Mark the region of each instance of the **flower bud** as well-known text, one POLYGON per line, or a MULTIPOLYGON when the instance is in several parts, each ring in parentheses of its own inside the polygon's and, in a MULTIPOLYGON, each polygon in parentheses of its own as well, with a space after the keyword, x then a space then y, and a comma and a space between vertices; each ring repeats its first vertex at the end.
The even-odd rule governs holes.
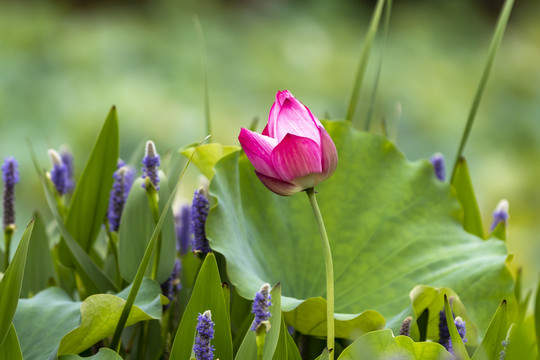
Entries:
POLYGON ((330 177, 336 169, 338 158, 336 148, 331 138, 319 120, 311 113, 309 109, 297 100, 288 90, 277 92, 275 101, 270 111, 268 123, 261 135, 243 127, 238 138, 248 158, 255 168, 255 173, 266 187, 278 195, 287 196, 315 186, 330 177))
MULTIPOLYGON (((145 156, 142 161, 143 165, 144 165, 142 178, 145 179, 147 178, 150 183, 154 186, 156 190, 159 190, 159 181, 158 168, 160 164, 160 157, 156 150, 155 145, 153 141, 149 140, 146 144, 145 156)), ((144 189, 146 185, 144 181, 142 185, 144 189)))
POLYGON ((491 225, 490 230, 492 231, 496 228, 498 224, 502 222, 506 223, 509 217, 509 204, 507 200, 503 198, 498 204, 493 214, 493 221, 491 225))

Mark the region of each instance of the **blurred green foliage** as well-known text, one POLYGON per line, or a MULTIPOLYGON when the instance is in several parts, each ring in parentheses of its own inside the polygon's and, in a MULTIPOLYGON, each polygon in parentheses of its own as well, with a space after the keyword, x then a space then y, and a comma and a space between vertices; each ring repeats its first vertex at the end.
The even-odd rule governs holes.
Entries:
MULTIPOLYGON (((42 164, 48 164, 46 148, 69 144, 75 154, 77 174, 81 173, 102 122, 112 104, 117 105, 120 122, 120 156, 128 160, 145 139, 154 139, 161 154, 204 138, 203 83, 200 49, 192 19, 194 14, 199 15, 205 34, 214 142, 236 144, 240 126, 248 127, 255 116, 264 122, 277 90, 287 88, 319 117, 344 118, 358 59, 373 3, 309 1, 296 2, 276 1, 171 1, 163 0, 132 5, 79 2, 3 2, 0 6, 0 157, 14 155, 21 164, 21 182, 17 189, 18 228, 23 229, 35 207, 42 207, 44 202, 28 153, 25 139, 30 138, 36 146, 42 164)), ((380 132, 380 119, 386 119, 390 136, 409 159, 427 158, 436 151, 443 152, 450 168, 483 66, 499 6, 495 1, 486 6, 464 0, 454 1, 395 1, 372 126, 373 131, 380 132)), ((513 264, 525 264, 525 283, 536 283, 540 250, 540 200, 538 159, 540 155, 540 25, 540 3, 517 1, 465 153, 486 229, 489 225, 492 211, 502 197, 510 201, 509 250, 516 254, 513 264)), ((381 40, 376 43, 363 88, 356 120, 360 126, 366 118, 381 40)), ((196 182, 196 171, 191 169, 192 180, 181 189, 184 198, 190 198, 196 182)))

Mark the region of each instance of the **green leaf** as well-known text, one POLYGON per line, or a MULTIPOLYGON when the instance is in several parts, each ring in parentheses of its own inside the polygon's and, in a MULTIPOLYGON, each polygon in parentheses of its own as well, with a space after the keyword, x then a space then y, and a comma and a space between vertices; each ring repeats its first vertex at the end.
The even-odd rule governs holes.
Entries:
POLYGON ((456 190, 457 196, 463 208, 464 214, 463 225, 465 230, 481 238, 485 238, 481 216, 476 197, 470 176, 467 163, 464 157, 460 157, 457 163, 455 174, 452 180, 452 184, 456 190))
MULTIPOLYGON (((67 230, 85 252, 89 253, 105 218, 108 204, 109 193, 113 183, 113 173, 116 171, 119 151, 118 121, 115 107, 113 105, 107 117, 92 151, 78 182, 71 200, 65 222, 67 230)), ((68 266, 73 264, 72 257, 64 241, 60 242, 60 258, 63 263, 68 266)))
POLYGON ((23 359, 19 342, 14 326, 11 324, 7 335, 3 343, 0 347, 0 359, 19 360, 23 360, 23 359))
MULTIPOLYGON (((132 282, 140 265, 147 246, 155 227, 146 191, 142 186, 143 180, 139 178, 134 183, 127 199, 122 216, 122 220, 118 234, 119 242, 119 266, 122 277, 128 282, 132 282)), ((161 232, 161 247, 157 279, 160 283, 165 281, 171 274, 176 256, 176 237, 172 209, 169 207, 161 232)), ((169 186, 164 174, 160 171, 160 188, 158 192, 160 213, 162 212, 170 195, 169 186)), ((153 257, 147 269, 146 276, 150 275, 154 260, 153 257)))
POLYGON ((441 360, 445 359, 452 360, 454 358, 444 347, 437 343, 429 342, 414 342, 411 338, 404 336, 394 337, 391 330, 384 330, 371 332, 362 336, 355 341, 341 353, 338 360, 350 360, 373 359, 389 360, 393 359, 408 360, 433 360, 437 359, 441 360))
MULTIPOLYGON (((225 156, 240 149, 240 147, 231 145, 223 145, 215 143, 211 143, 200 146, 193 157, 192 161, 203 174, 205 176, 210 180, 214 175, 214 167, 218 160, 219 160, 225 156)), ((180 153, 188 158, 193 154, 197 146, 193 145, 181 150, 180 153)))
POLYGON ((539 282, 537 287, 535 304, 534 307, 534 314, 536 334, 537 343, 540 344, 540 279, 539 277, 539 282))
POLYGON ((35 211, 34 216, 35 222, 28 250, 27 259, 23 281, 21 297, 30 297, 47 287, 50 280, 56 278, 56 274, 49 246, 49 241, 41 215, 35 211))
POLYGON ((505 340, 508 328, 507 321, 507 304, 505 299, 499 307, 492 320, 482 342, 473 355, 472 360, 495 359, 499 356, 500 352, 503 348, 502 342, 505 340))
MULTIPOLYGON (((58 355, 77 354, 92 346, 99 341, 113 334, 115 330, 131 286, 116 295, 106 294, 93 295, 87 298, 81 305, 81 321, 79 326, 75 329, 71 331, 62 338, 58 351, 58 355)), ((142 321, 161 318, 162 305, 161 298, 161 288, 155 281, 148 279, 144 279, 136 298, 127 321, 126 326, 142 321)))
POLYGON ((57 359, 59 360, 80 360, 84 359, 101 360, 122 360, 122 357, 115 352, 107 348, 100 348, 97 354, 94 355, 89 357, 83 357, 76 355, 68 355, 61 356, 57 359))
POLYGON ((212 314, 212 320, 215 324, 215 334, 211 344, 215 347, 214 358, 222 360, 233 360, 232 343, 229 321, 216 260, 214 254, 209 253, 206 258, 202 266, 196 281, 191 298, 185 311, 175 337, 170 356, 170 360, 189 360, 193 346, 196 333, 197 316, 207 310, 210 310, 212 314))
MULTIPOLYGON (((271 315, 269 319, 270 323, 270 328, 265 337, 263 360, 272 360, 275 356, 275 351, 281 335, 282 318, 281 313, 281 287, 279 283, 272 288, 270 295, 272 304, 269 308, 271 315)), ((256 333, 250 329, 247 333, 235 357, 236 360, 249 359, 253 359, 257 358, 257 354, 256 333)))
MULTIPOLYGON (((326 300, 320 296, 313 298, 309 298, 303 302, 293 311, 288 312, 284 314, 286 321, 291 324, 297 329, 306 329, 309 334, 323 337, 327 335, 326 323, 326 300), (315 322, 315 319, 320 320, 315 322)), ((335 326, 336 337, 340 337, 354 339, 362 335, 371 331, 380 330, 385 327, 385 319, 378 311, 367 310, 354 316, 341 316, 336 313, 335 326)))
POLYGON ((452 343, 452 348, 454 355, 457 360, 469 360, 470 358, 464 345, 461 337, 457 330, 452 313, 452 311, 447 295, 444 295, 444 307, 448 329, 449 330, 452 343))
MULTIPOLYGON (((508 299, 513 290, 513 279, 505 263, 507 252, 505 243, 497 240, 484 240, 465 232, 460 222, 461 208, 449 184, 438 181, 434 176, 431 164, 426 161, 409 163, 390 141, 382 137, 356 131, 345 121, 323 122, 337 146, 339 163, 334 176, 317 187, 318 199, 328 232, 334 262, 335 284, 336 337, 355 338, 356 330, 384 327, 381 316, 371 313, 364 320, 357 318, 367 311, 377 311, 386 318, 388 327, 398 331, 403 319, 408 315, 409 293, 418 284, 451 288, 460 295, 471 318, 481 331, 485 331, 494 312, 502 299, 508 299)), ((307 197, 301 193, 288 197, 281 197, 272 193, 261 184, 246 156, 239 151, 222 158, 215 167, 216 173, 210 185, 210 194, 215 197, 207 222, 207 234, 212 248, 226 257, 228 276, 240 295, 252 299, 260 284, 281 282, 282 288, 282 308, 286 313, 286 321, 300 332, 320 336, 326 336, 324 328, 326 305, 322 297, 326 291, 322 251, 315 221, 307 197)))
POLYGON ((12 325, 12 321, 16 311, 20 296, 28 249, 35 220, 31 220, 24 232, 15 254, 4 275, 0 283, 0 347, 4 342, 12 325))
POLYGON ((61 289, 57 287, 51 287, 37 294, 32 299, 21 299, 13 322, 19 334, 24 334, 20 339, 20 343, 24 359, 41 360, 48 360, 51 354, 55 349, 64 335, 79 325, 80 319, 80 310, 81 302, 75 302, 61 289))

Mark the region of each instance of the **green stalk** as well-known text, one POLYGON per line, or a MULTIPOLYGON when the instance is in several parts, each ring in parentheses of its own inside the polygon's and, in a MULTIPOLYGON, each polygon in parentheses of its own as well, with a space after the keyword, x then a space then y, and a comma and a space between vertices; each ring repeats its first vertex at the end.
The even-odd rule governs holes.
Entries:
POLYGON ((205 115, 206 131, 207 135, 211 135, 211 125, 210 108, 209 91, 208 80, 207 67, 206 50, 204 33, 198 16, 194 15, 193 17, 193 21, 198 35, 200 47, 200 53, 203 70, 204 97, 204 109, 205 115))
MULTIPOLYGON (((155 227, 158 224, 160 216, 159 211, 158 199, 158 195, 157 191, 153 185, 147 177, 146 186, 147 191, 146 191, 155 227)), ((156 250, 154 254, 154 260, 151 274, 151 278, 155 280, 158 272, 161 248, 161 231, 158 236, 157 242, 157 246, 156 250)))
POLYGON ((132 307, 143 280, 146 270, 148 266, 162 227, 165 221, 167 213, 171 206, 184 174, 192 159, 201 144, 208 139, 208 135, 195 149, 195 150, 186 164, 179 177, 174 188, 169 197, 157 224, 145 251, 143 258, 137 272, 120 317, 112 340, 110 348, 118 353, 120 348, 120 341, 121 335, 130 313, 132 307))
POLYGON ((495 56, 500 46, 509 17, 513 6, 514 0, 506 0, 504 4, 503 9, 499 17, 492 39, 488 53, 488 57, 471 107, 466 125, 454 163, 452 172, 451 183, 453 182, 458 162, 463 153, 464 149, 472 128, 480 103, 483 94, 490 74, 495 56))
POLYGON ((384 56, 384 50, 385 50, 388 31, 390 19, 392 4, 392 0, 388 0, 385 7, 385 14, 384 29, 383 42, 375 79, 373 91, 370 104, 364 129, 366 132, 370 130, 372 116, 375 105, 376 97, 380 80, 380 76, 382 71, 382 67, 384 56))
POLYGON ((263 360, 264 348, 266 332, 266 327, 267 326, 261 325, 264 326, 264 329, 256 334, 257 354, 257 360, 263 360))
POLYGON ((316 199, 314 188, 308 188, 306 192, 313 210, 314 216, 317 222, 320 234, 324 258, 325 262, 326 274, 327 300, 327 347, 330 352, 329 360, 333 360, 334 356, 334 339, 335 335, 334 326, 334 285, 333 264, 330 246, 323 219, 316 199))
POLYGON ((362 50, 355 80, 347 112, 346 119, 347 121, 352 122, 355 112, 363 80, 367 66, 373 40, 376 34, 380 19, 384 0, 378 0, 376 7, 372 16, 370 24, 362 50))
POLYGON ((10 254, 10 249, 11 241, 13 233, 14 232, 12 228, 8 227, 7 226, 4 230, 5 249, 4 260, 4 273, 7 269, 9 264, 10 254))

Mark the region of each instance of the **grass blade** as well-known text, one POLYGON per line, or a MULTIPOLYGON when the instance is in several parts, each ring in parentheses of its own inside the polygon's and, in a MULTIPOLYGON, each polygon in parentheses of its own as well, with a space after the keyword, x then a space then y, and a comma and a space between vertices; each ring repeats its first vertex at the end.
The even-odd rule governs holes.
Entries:
POLYGON ((471 107, 466 125, 455 160, 452 174, 451 183, 455 175, 457 165, 459 160, 462 155, 465 146, 475 119, 476 114, 490 74, 495 56, 501 43, 508 20, 510 15, 514 0, 506 0, 504 4, 503 9, 499 17, 493 37, 490 46, 486 63, 471 107))
POLYGON ((367 66, 373 40, 376 34, 380 19, 384 0, 378 0, 373 14, 371 20, 361 54, 354 85, 347 111, 346 120, 352 122, 355 112, 363 80, 367 66))
MULTIPOLYGON (((379 61, 376 75, 373 88, 373 91, 365 125, 364 130, 369 131, 371 124, 371 120, 378 90, 384 55, 390 19, 392 4, 392 0, 388 0, 385 7, 385 14, 384 29, 383 42, 379 61)), ((387 131, 385 136, 388 137, 387 131)))

